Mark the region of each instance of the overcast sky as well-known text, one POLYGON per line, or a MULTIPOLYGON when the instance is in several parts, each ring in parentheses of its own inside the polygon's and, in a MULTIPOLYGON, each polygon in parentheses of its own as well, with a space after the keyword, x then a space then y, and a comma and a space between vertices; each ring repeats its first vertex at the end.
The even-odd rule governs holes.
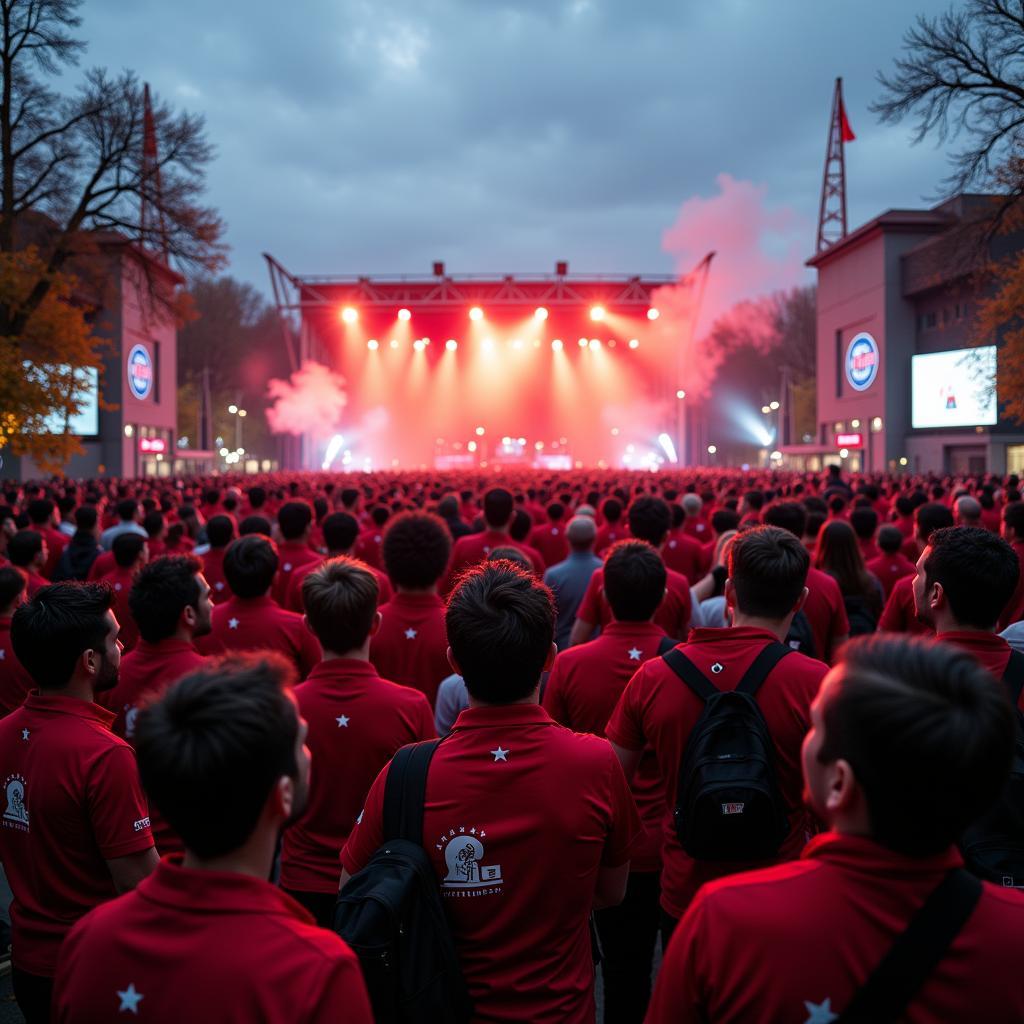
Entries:
POLYGON ((204 115, 218 154, 209 174, 209 199, 227 221, 232 273, 268 291, 261 251, 268 251, 299 274, 429 272, 431 260, 443 258, 452 272, 548 272, 559 258, 579 272, 670 272, 675 266, 663 240, 687 200, 720 195, 719 174, 764 187, 764 205, 797 232, 806 255, 812 254, 833 79, 843 75, 848 113, 858 140, 846 147, 851 228, 889 207, 920 204, 933 198, 946 172, 944 156, 930 145, 909 146, 910 126, 882 127, 866 109, 878 92, 874 74, 889 67, 915 14, 942 10, 933 0, 416 0, 86 0, 81 35, 90 42, 84 63, 134 69, 164 98, 204 115))

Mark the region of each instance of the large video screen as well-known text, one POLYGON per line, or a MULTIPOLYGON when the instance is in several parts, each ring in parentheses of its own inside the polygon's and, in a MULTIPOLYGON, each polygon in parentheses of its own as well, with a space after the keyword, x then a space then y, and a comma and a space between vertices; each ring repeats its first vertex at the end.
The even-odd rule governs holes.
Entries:
MULTIPOLYGON (((69 418, 68 429, 70 434, 84 437, 99 435, 98 372, 95 367, 78 369, 76 373, 84 384, 84 394, 78 414, 69 418)), ((64 432, 64 420, 61 414, 49 416, 45 422, 45 432, 58 434, 64 432)), ((37 364, 26 362, 25 367, 26 376, 47 373, 47 367, 37 364)), ((57 371, 62 374, 66 373, 71 369, 67 366, 60 366, 57 371)))
POLYGON ((996 392, 997 358, 995 345, 911 356, 912 395, 912 428, 956 427, 997 424, 998 406, 996 392))

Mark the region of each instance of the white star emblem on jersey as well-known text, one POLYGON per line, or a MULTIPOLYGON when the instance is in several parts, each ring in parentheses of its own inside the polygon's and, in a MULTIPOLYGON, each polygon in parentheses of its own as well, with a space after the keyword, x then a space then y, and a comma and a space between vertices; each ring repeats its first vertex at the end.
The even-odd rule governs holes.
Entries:
POLYGON ((228 623, 229 628, 233 630, 237 630, 240 621, 236 618, 232 617, 228 623))
POLYGON ((642 651, 634 647, 629 650, 628 652, 630 660, 640 661, 642 651))
POLYGON ((221 581, 217 581, 214 586, 217 591, 222 591, 224 588, 224 583, 221 581))
POLYGON ((25 742, 29 739, 30 735, 30 730, 27 728, 23 728, 22 733, 22 738, 25 742))
POLYGON ((502 761, 507 763, 507 757, 510 751, 507 749, 502 749, 499 743, 499 747, 495 750, 490 751, 494 758, 494 762, 502 761))
POLYGON ((405 630, 405 635, 406 639, 415 639, 417 635, 417 630, 413 628, 409 628, 405 630))
POLYGON ((126 990, 115 992, 120 1000, 119 1012, 129 1012, 138 1016, 138 1004, 145 996, 136 990, 134 984, 130 983, 126 990))
POLYGON ((833 1012, 831 1006, 831 998, 826 998, 822 1004, 815 1004, 809 1001, 804 1001, 805 1007, 809 1015, 805 1024, 830 1024, 839 1019, 839 1015, 833 1012))
POLYGON ((292 570, 292 564, 290 563, 285 563, 283 566, 283 570, 286 572, 291 572, 292 570))
POLYGON ((348 727, 350 719, 350 716, 341 715, 336 718, 339 727, 348 727))

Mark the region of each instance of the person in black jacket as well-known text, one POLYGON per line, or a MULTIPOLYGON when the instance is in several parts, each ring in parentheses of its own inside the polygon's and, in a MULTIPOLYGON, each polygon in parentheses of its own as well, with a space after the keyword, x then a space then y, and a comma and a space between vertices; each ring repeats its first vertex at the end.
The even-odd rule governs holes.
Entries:
POLYGON ((82 505, 74 513, 76 531, 64 549, 54 573, 53 582, 72 580, 85 581, 93 563, 102 550, 99 540, 97 509, 94 505, 82 505))

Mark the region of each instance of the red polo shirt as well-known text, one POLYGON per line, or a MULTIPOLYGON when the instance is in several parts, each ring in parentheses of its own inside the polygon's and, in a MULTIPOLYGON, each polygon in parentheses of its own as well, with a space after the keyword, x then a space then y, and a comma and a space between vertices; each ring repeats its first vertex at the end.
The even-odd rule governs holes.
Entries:
MULTIPOLYGON (((647 1017, 648 1024, 682 1024, 713 1021, 717 1024, 777 1024, 782 1021, 835 1022, 947 871, 962 862, 955 849, 930 858, 911 858, 891 851, 866 838, 826 833, 811 840, 799 861, 722 879, 703 888, 678 926, 667 951, 647 1017)), ((950 948, 900 1018, 910 1024, 946 1024, 969 1021, 1014 1024, 1024 1019, 1024 986, 1019 983, 1020 964, 1024 959, 1024 893, 984 883, 981 899, 950 948)))
POLYGON ((117 895, 106 861, 142 852, 153 846, 148 812, 131 748, 109 731, 114 715, 97 705, 70 697, 42 695, 33 690, 22 706, 0 722, 0 778, 5 807, 0 821, 0 856, 14 895, 11 911, 14 966, 28 973, 49 978, 55 971, 58 950, 70 926, 91 908, 117 895))
MULTIPOLYGON (((972 655, 998 680, 1002 681, 1012 650, 1010 644, 998 634, 966 630, 941 633, 936 635, 936 640, 959 647, 972 655)), ((1024 712, 1024 690, 1017 706, 1024 712)))
POLYGON ((596 554, 600 555, 606 549, 618 541, 629 538, 629 531, 625 521, 620 520, 612 524, 606 523, 597 532, 594 550, 596 554))
POLYGON ((538 551, 546 568, 563 561, 569 554, 569 545, 565 535, 565 528, 563 520, 555 523, 543 523, 532 530, 529 539, 529 545, 538 551))
POLYGON ((916 573, 916 565, 899 552, 890 555, 883 552, 866 563, 867 570, 874 574, 882 584, 886 598, 890 596, 893 588, 898 580, 916 573))
POLYGON ((10 638, 11 616, 0 616, 0 719, 19 708, 34 684, 28 673, 17 659, 10 638))
POLYGON ((243 874, 187 869, 174 857, 166 859, 133 891, 95 910, 73 928, 63 948, 54 994, 54 1020, 63 1024, 92 1024, 99 1021, 137 1020, 160 1024, 178 1024, 183 1021, 223 1024, 311 1024, 330 1021, 369 1024, 373 1022, 359 962, 342 939, 330 931, 316 927, 311 915, 279 889, 263 880, 243 874))
POLYGON ((212 632, 196 641, 197 649, 204 655, 217 655, 232 651, 247 651, 270 650, 280 653, 295 665, 300 678, 304 678, 320 659, 321 653, 317 640, 306 627, 301 616, 281 608, 268 596, 249 599, 241 599, 232 595, 229 600, 212 608, 212 632))
POLYGON ((87 581, 95 581, 99 579, 116 568, 116 561, 112 551, 102 551, 93 562, 87 575, 87 581))
POLYGON ((545 569, 540 555, 530 546, 514 540, 506 533, 489 529, 482 533, 472 534, 460 538, 456 541, 452 551, 447 587, 450 589, 459 573, 464 569, 484 561, 493 549, 501 547, 513 547, 523 552, 530 560, 536 574, 541 577, 545 569))
POLYGON ((397 683, 412 687, 424 693, 433 707, 440 683, 453 671, 447 659, 447 643, 445 623, 445 604, 437 594, 417 594, 400 592, 380 609, 382 618, 380 631, 371 639, 370 659, 382 676, 397 683))
POLYGON ((907 633, 913 635, 925 635, 934 633, 933 628, 917 620, 913 591, 913 585, 917 568, 914 575, 903 577, 894 584, 880 618, 878 626, 879 631, 907 633))
POLYGON ((50 580, 30 569, 22 569, 26 576, 26 599, 31 599, 42 589, 50 585, 50 580))
POLYGON ((113 570, 100 578, 99 582, 108 584, 113 590, 115 597, 114 611, 120 628, 118 639, 126 651, 131 650, 139 640, 139 634, 130 610, 129 595, 137 567, 125 568, 116 565, 113 570))
MULTIPOLYGON (((691 733, 703 709, 703 704, 662 659, 652 659, 639 668, 622 695, 605 730, 610 741, 628 750, 640 751, 650 744, 654 749, 665 788, 667 809, 663 821, 662 907, 673 917, 680 917, 702 883, 751 865, 692 860, 679 843, 672 818, 679 769, 691 733)), ((772 671, 755 695, 774 742, 779 790, 789 810, 790 832, 780 851, 780 860, 796 858, 812 827, 803 809, 800 749, 810 721, 809 708, 828 669, 824 663, 795 652, 785 657, 772 671)), ((745 626, 724 629, 696 628, 681 649, 719 690, 733 690, 759 653, 778 638, 768 631, 745 626), (712 664, 723 666, 717 674, 711 672, 712 664)))
POLYGON ((671 533, 662 551, 663 559, 667 567, 685 576, 690 586, 695 584, 706 574, 704 546, 686 534, 681 530, 671 533))
MULTIPOLYGON (((284 604, 287 609, 301 614, 305 612, 302 591, 302 583, 305 578, 324 564, 325 559, 320 559, 314 563, 308 563, 293 570, 284 604)), ((391 599, 393 591, 388 577, 378 569, 370 565, 366 565, 367 570, 374 574, 378 584, 378 594, 377 603, 379 607, 391 599)))
MULTIPOLYGON (((605 727, 624 689, 640 664, 657 656, 660 643, 665 639, 665 632, 656 624, 612 621, 595 640, 561 651, 549 675, 542 704, 554 720, 574 731, 605 736, 605 727)), ((631 871, 659 871, 661 866, 662 827, 666 808, 663 783, 653 749, 647 747, 630 786, 645 829, 644 842, 634 851, 630 865, 631 871)))
POLYGON ((295 891, 337 893, 340 874, 338 858, 375 777, 401 746, 436 736, 432 712, 426 698, 418 691, 380 679, 370 662, 353 659, 330 659, 315 666, 307 680, 294 690, 301 713, 309 725, 306 743, 311 752, 312 766, 308 803, 304 815, 285 831, 281 862, 281 885, 295 891))
POLYGON ((1021 571, 1017 586, 1013 596, 1004 610, 998 625, 1000 631, 1024 618, 1024 543, 1015 540, 1010 544, 1017 556, 1021 571))
POLYGON ((52 578, 54 572, 60 560, 61 554, 71 538, 58 530, 48 526, 42 528, 33 526, 32 528, 41 533, 47 544, 48 552, 48 557, 42 573, 48 580, 52 578))
POLYGON ((279 567, 271 591, 271 596, 282 608, 286 607, 286 598, 293 571, 301 566, 309 564, 320 564, 323 556, 311 549, 305 541, 283 541, 278 546, 279 567))
POLYGON ((383 567, 381 551, 383 536, 383 527, 374 526, 363 532, 357 540, 355 548, 355 556, 370 565, 379 569, 383 567))
POLYGON ((203 575, 211 589, 211 601, 216 604, 225 601, 231 593, 222 567, 227 548, 212 548, 201 556, 203 567, 203 575))
MULTIPOLYGON (((587 921, 600 868, 627 862, 642 830, 623 774, 608 744, 597 737, 573 733, 557 725, 538 705, 467 708, 434 755, 427 784, 424 821, 424 847, 433 859, 477 1021, 543 1024, 581 1024, 594 1021, 594 974, 587 921)), ((371 788, 363 815, 342 853, 342 864, 351 875, 363 867, 383 840, 381 824, 385 775, 382 771, 371 788)))
MULTIPOLYGON (((692 602, 689 585, 686 577, 666 567, 666 594, 655 615, 654 622, 673 638, 680 639, 686 636, 692 615, 692 602)), ((611 609, 603 593, 603 566, 594 570, 577 614, 577 618, 603 628, 612 621, 611 609)))
POLYGON ((806 583, 808 595, 803 608, 814 636, 817 655, 823 662, 835 657, 834 639, 849 634, 849 624, 841 591, 835 579, 821 570, 809 568, 806 583))

